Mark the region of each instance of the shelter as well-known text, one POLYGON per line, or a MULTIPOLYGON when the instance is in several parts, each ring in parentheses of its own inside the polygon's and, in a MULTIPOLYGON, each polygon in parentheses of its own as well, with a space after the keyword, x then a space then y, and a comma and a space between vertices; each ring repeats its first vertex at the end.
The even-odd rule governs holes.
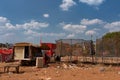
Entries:
POLYGON ((14 46, 14 60, 33 60, 37 58, 35 57, 39 57, 43 55, 42 54, 41 49, 39 45, 37 45, 30 43, 24 42, 20 42, 22 43, 16 43, 14 46))

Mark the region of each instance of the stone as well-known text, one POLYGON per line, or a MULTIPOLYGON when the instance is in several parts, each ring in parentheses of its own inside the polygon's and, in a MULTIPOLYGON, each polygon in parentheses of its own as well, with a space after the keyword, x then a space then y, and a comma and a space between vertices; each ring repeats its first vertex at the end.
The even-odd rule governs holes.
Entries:
POLYGON ((105 69, 106 68, 102 67, 98 70, 101 72, 105 71, 105 69))
POLYGON ((62 66, 65 70, 66 69, 69 67, 64 63, 63 62, 62 66))
POLYGON ((120 71, 118 73, 120 76, 120 71))

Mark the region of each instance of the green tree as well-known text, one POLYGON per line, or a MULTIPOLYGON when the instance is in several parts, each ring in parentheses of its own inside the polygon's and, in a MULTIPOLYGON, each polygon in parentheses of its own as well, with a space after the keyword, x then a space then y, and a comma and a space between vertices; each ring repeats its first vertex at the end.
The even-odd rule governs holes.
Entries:
MULTIPOLYGON (((100 47, 101 47, 103 52, 107 53, 105 54, 106 56, 120 56, 120 31, 119 32, 111 32, 111 33, 108 33, 103 36, 101 41, 99 41, 99 43, 97 42, 97 46, 98 48, 97 49, 100 49, 100 47), (101 46, 99 47, 99 46, 101 46)), ((98 50, 99 51, 99 50, 98 50)))

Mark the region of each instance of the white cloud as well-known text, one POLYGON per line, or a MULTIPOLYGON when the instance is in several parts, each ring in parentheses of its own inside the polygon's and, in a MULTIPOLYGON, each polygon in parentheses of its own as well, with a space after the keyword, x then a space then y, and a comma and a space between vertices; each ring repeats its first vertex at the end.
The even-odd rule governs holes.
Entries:
POLYGON ((79 24, 70 24, 72 23, 65 24, 67 23, 63 22, 58 25, 62 26, 62 29, 64 29, 59 31, 61 32, 49 32, 48 29, 51 29, 47 27, 49 27, 49 23, 41 22, 33 20, 30 21, 22 24, 15 24, 13 25, 10 21, 10 20, 5 17, 0 17, 0 33, 1 39, 0 37, 0 42, 5 42, 12 41, 10 42, 26 41, 33 42, 38 41, 39 43, 39 39, 40 35, 44 36, 44 40, 46 40, 47 42, 48 38, 53 41, 53 40, 65 38, 78 38, 80 36, 84 38, 85 38, 85 35, 92 35, 90 34, 95 35, 99 33, 100 34, 104 33, 102 32, 105 31, 120 31, 120 21, 113 22, 109 23, 103 22, 102 20, 98 19, 94 19, 88 20, 90 19, 85 19, 81 20, 79 24), (44 30, 43 31, 41 30, 45 28, 46 30, 47 31, 43 32, 44 30), (86 27, 88 26, 92 26, 90 25, 94 25, 94 27, 86 27), (103 29, 104 26, 104 30, 102 31, 98 31, 102 29, 103 29), (100 27, 96 27, 95 23, 96 24, 98 24, 96 25, 100 27), (101 25, 102 23, 102 27, 101 25))
POLYGON ((49 16, 49 14, 43 14, 43 17, 48 18, 49 16))
POLYGON ((40 22, 33 20, 32 20, 29 22, 22 24, 14 24, 14 26, 11 22, 10 24, 10 20, 5 17, 0 17, 0 34, 1 38, 0 41, 3 42, 5 41, 6 42, 11 40, 12 42, 15 41, 24 41, 27 37, 32 35, 32 37, 36 39, 35 37, 37 36, 38 38, 40 33, 36 32, 39 31, 43 28, 45 28, 49 26, 49 24, 44 22, 40 22))
POLYGON ((79 0, 80 2, 85 3, 89 5, 97 6, 103 3, 105 0, 79 0))
POLYGON ((120 21, 115 21, 117 22, 107 23, 104 27, 104 28, 109 30, 109 32, 120 31, 120 21))
POLYGON ((26 31, 24 31, 24 34, 29 35, 35 36, 34 35, 38 36, 40 34, 30 29, 26 31))
POLYGON ((47 33, 43 32, 39 32, 32 30, 28 30, 23 32, 25 33, 23 34, 33 37, 40 37, 41 34, 41 36, 54 37, 61 37, 65 36, 65 33, 49 33, 49 32, 47 33))
POLYGON ((18 38, 15 38, 14 39, 15 33, 14 32, 5 32, 5 33, 1 35, 0 33, 1 39, 0 37, 0 42, 4 42, 3 43, 10 41, 8 42, 13 42, 16 41, 14 40, 18 38))
POLYGON ((74 38, 75 36, 75 34, 70 34, 66 37, 69 38, 74 38))
POLYGON ((26 29, 24 30, 29 29, 39 29, 48 27, 50 25, 48 23, 40 22, 34 21, 36 20, 31 20, 30 22, 22 24, 18 24, 14 25, 10 23, 10 22, 7 18, 3 17, 0 17, 0 29, 7 30, 13 30, 26 29))
POLYGON ((83 33, 86 29, 87 27, 83 25, 77 25, 67 24, 63 26, 63 29, 70 32, 77 33, 83 33))
POLYGON ((77 35, 83 35, 81 36, 85 35, 83 36, 88 35, 99 35, 98 31, 102 30, 100 29, 104 27, 101 26, 103 26, 107 23, 99 19, 90 19, 92 20, 86 19, 82 19, 80 22, 80 24, 67 24, 64 22, 60 23, 60 25, 64 28, 62 29, 69 32, 67 33, 72 33, 74 34, 70 34, 66 37, 69 38, 70 37, 71 38, 79 36, 77 35), (92 27, 87 27, 89 26, 94 26, 92 27))
POLYGON ((96 33, 96 31, 94 30, 89 30, 87 31, 86 31, 85 35, 95 35, 96 33))
POLYGON ((6 23, 5 25, 7 29, 15 29, 15 25, 14 27, 11 23, 6 23))
POLYGON ((5 30, 14 29, 15 28, 6 17, 0 17, 0 29, 5 30))
POLYGON ((3 35, 5 36, 3 37, 10 37, 14 35, 14 33, 7 33, 3 35))
POLYGON ((92 25, 99 24, 103 24, 104 22, 102 20, 98 19, 94 19, 90 20, 88 19, 84 19, 82 20, 81 20, 80 24, 85 25, 92 25))
POLYGON ((3 23, 8 23, 10 21, 5 17, 0 17, 0 24, 3 23))
POLYGON ((96 28, 92 29, 95 31, 100 31, 102 29, 96 28))
POLYGON ((34 42, 35 41, 35 37, 31 36, 27 36, 24 41, 30 42, 33 41, 34 42))
POLYGON ((75 4, 77 3, 72 0, 63 0, 61 6, 60 4, 60 8, 64 11, 68 11, 70 7, 75 6, 73 5, 77 5, 75 4))
POLYGON ((47 38, 53 37, 52 38, 53 41, 56 37, 57 40, 58 38, 66 36, 66 34, 62 32, 60 33, 54 33, 50 32, 52 33, 48 32, 47 33, 45 32, 41 32, 42 30, 40 29, 47 28, 49 25, 49 23, 34 21, 36 20, 32 20, 29 22, 21 24, 14 24, 14 25, 11 23, 10 22, 6 17, 0 17, 0 33, 1 39, 0 37, 0 42, 16 42, 25 41, 34 42, 38 40, 39 41, 40 34, 41 35, 47 38))
POLYGON ((65 33, 39 33, 43 36, 46 36, 57 37, 65 36, 65 33))
POLYGON ((20 28, 27 29, 39 29, 48 27, 50 25, 48 23, 44 23, 38 22, 34 20, 32 20, 28 23, 21 24, 17 24, 16 27, 20 29, 20 28))

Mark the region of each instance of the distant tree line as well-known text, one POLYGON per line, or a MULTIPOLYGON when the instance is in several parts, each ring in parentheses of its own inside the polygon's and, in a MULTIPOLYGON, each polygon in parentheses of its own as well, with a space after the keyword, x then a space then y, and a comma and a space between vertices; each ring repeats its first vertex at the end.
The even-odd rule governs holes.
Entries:
POLYGON ((13 44, 9 43, 0 43, 0 48, 12 48, 13 46, 13 44))
POLYGON ((120 31, 118 32, 112 32, 105 34, 102 38, 97 40, 96 45, 96 50, 98 54, 98 55, 107 56, 120 56, 120 31))

